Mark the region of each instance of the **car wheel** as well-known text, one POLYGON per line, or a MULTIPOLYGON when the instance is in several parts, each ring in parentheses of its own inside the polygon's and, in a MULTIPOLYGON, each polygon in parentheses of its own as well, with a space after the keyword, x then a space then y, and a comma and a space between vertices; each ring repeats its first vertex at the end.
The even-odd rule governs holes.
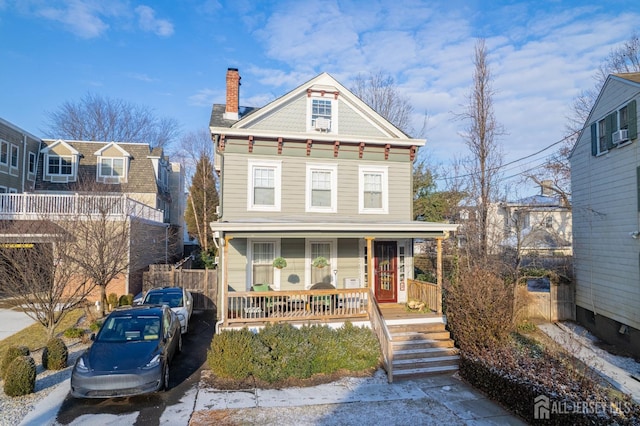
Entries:
POLYGON ((180 334, 178 340, 177 349, 177 353, 181 353, 182 351, 182 347, 183 343, 182 338, 182 334, 180 334))
POLYGON ((163 386, 162 386, 164 391, 168 391, 169 389, 169 381, 170 377, 169 370, 169 366, 168 361, 166 364, 165 362, 163 377, 163 386))

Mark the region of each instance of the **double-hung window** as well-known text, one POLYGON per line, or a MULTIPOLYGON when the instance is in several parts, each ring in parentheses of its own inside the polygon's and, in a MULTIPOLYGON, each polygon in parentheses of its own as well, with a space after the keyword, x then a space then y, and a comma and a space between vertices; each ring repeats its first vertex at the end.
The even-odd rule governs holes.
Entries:
POLYGON ((281 162, 277 161, 272 161, 256 162, 250 161, 248 167, 249 176, 248 177, 248 210, 259 211, 280 211, 281 201, 281 162))
POLYGON ((276 244, 272 241, 251 241, 251 285, 260 284, 265 284, 274 285, 274 268, 272 264, 275 257, 276 244))
POLYGON ((359 171, 359 212, 364 214, 368 213, 375 214, 388 214, 388 171, 387 167, 372 167, 360 166, 359 171))
POLYGON ((307 109, 307 132, 338 133, 338 102, 336 92, 326 92, 319 90, 311 93, 308 98, 307 109))
POLYGON ((596 156, 606 153, 613 148, 627 145, 637 138, 637 104, 636 100, 632 100, 599 120, 591 124, 591 155, 596 156))
POLYGON ((337 165, 317 164, 307 164, 307 183, 306 212, 334 213, 337 211, 337 165))
POLYGON ((29 152, 29 159, 28 168, 28 172, 32 174, 36 173, 36 154, 33 152, 29 152))
POLYGON ((4 141, 0 141, 0 163, 6 165, 8 165, 9 151, 9 145, 8 143, 4 141))
POLYGON ((329 283, 335 286, 333 272, 335 268, 335 261, 334 252, 336 245, 336 240, 307 240, 306 247, 310 265, 310 281, 307 285, 311 286, 318 283, 329 283), (327 261, 327 265, 323 267, 316 267, 310 264, 319 257, 324 257, 327 261))
POLYGON ((73 168, 72 166, 73 160, 72 156, 68 156, 48 155, 48 166, 47 170, 49 175, 70 176, 73 174, 73 168))
POLYGON ((18 168, 19 156, 19 150, 18 146, 15 145, 11 145, 11 151, 10 166, 13 170, 18 168))

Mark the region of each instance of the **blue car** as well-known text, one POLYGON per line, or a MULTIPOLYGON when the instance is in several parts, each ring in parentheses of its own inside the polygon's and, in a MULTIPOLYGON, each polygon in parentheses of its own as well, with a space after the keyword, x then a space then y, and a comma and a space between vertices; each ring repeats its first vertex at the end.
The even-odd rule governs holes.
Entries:
POLYGON ((158 305, 142 305, 115 310, 109 314, 97 335, 92 338, 93 343, 75 363, 71 378, 71 395, 77 398, 104 398, 129 396, 169 389, 169 366, 175 354, 182 350, 182 337, 179 319, 169 307, 158 305))

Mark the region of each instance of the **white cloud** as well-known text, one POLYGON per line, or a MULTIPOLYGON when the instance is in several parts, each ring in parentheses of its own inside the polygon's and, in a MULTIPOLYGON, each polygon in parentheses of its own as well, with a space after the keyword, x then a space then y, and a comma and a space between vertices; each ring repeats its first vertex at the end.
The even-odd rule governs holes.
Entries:
POLYGON ((205 88, 206 89, 201 89, 196 93, 188 97, 188 104, 194 106, 211 107, 213 103, 224 103, 224 99, 225 93, 218 90, 216 90, 205 88))
POLYGON ((149 83, 159 81, 159 79, 150 77, 149 75, 142 73, 128 73, 125 75, 130 78, 136 80, 149 83))
POLYGON ((83 38, 95 38, 101 36, 110 26, 102 19, 105 11, 99 2, 75 0, 71 0, 57 6, 55 4, 35 9, 34 11, 36 15, 62 24, 64 28, 77 35, 83 38))
POLYGON ((168 37, 174 34, 174 29, 173 25, 169 20, 156 18, 154 9, 147 6, 139 6, 134 10, 138 16, 140 28, 148 32, 152 32, 161 37, 168 37))

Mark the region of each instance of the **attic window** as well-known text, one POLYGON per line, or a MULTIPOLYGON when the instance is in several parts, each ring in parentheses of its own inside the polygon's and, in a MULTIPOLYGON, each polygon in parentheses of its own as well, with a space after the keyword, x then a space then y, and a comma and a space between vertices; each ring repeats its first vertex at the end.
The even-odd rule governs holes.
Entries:
POLYGON ((117 158, 103 157, 100 158, 98 174, 98 180, 105 183, 119 183, 126 179, 126 172, 124 158, 117 158))
POLYGON ((331 130, 332 106, 332 101, 323 99, 312 99, 312 109, 311 124, 314 129, 320 131, 325 131, 327 132, 331 130))
POLYGON ((48 158, 48 175, 71 176, 73 173, 73 158, 70 156, 65 156, 49 155, 48 158))

